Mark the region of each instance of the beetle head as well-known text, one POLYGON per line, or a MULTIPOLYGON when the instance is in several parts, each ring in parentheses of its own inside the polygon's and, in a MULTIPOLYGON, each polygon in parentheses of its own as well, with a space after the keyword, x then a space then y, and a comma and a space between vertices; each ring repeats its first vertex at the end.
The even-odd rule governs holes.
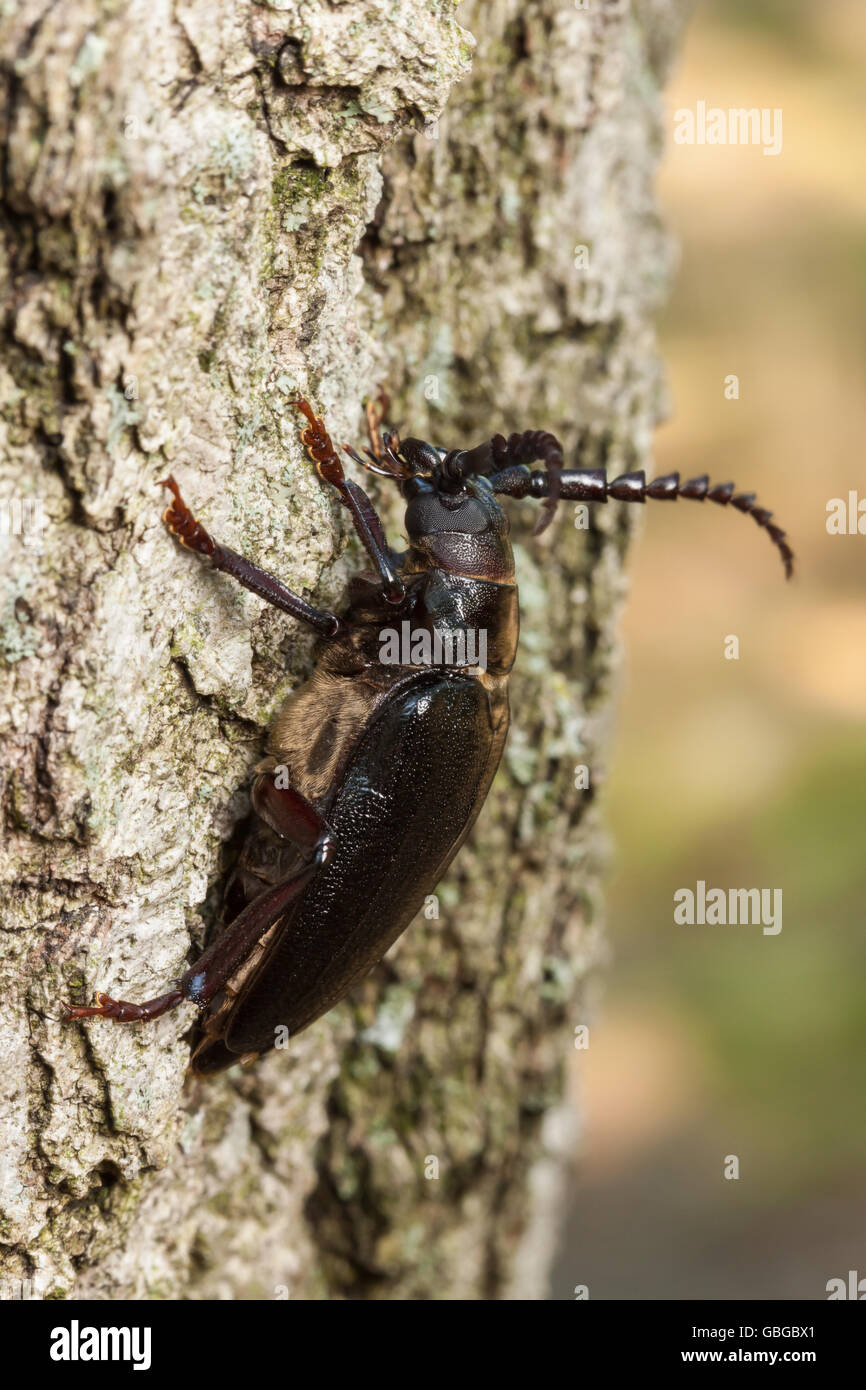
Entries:
POLYGON ((397 481, 407 505, 405 522, 410 544, 409 567, 417 572, 435 568, 457 575, 510 584, 514 576, 513 554, 508 540, 509 522, 481 470, 474 474, 476 463, 485 463, 489 445, 478 451, 449 451, 414 437, 402 438, 384 431, 378 454, 366 449, 367 461, 345 444, 344 450, 366 469, 397 481), (482 451, 485 459, 474 459, 482 451))
POLYGON ((455 487, 441 477, 441 459, 427 477, 415 474, 400 485, 407 502, 405 523, 415 564, 420 568, 436 567, 455 574, 508 583, 514 576, 513 558, 509 539, 509 522, 485 477, 468 478, 455 487))

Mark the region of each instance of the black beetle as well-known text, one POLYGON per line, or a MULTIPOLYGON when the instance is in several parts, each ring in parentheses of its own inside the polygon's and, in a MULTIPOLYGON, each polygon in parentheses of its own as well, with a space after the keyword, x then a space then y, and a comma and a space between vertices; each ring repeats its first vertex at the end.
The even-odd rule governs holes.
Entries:
POLYGON ((407 552, 391 550, 370 499, 345 473, 323 422, 304 399, 295 402, 307 420, 301 437, 323 480, 336 488, 375 569, 352 580, 344 616, 316 609, 272 576, 213 539, 190 512, 173 477, 164 481, 173 498, 163 517, 172 535, 265 600, 315 629, 323 640, 315 672, 278 713, 251 792, 255 818, 226 894, 224 931, 167 994, 138 1005, 97 994, 95 1007, 65 1006, 68 1019, 103 1017, 124 1023, 154 1019, 188 999, 203 1011, 203 1034, 191 1062, 196 1074, 210 1074, 274 1048, 277 1038, 298 1033, 338 1003, 381 958, 418 912, 462 845, 488 794, 509 726, 508 680, 518 645, 519 612, 508 521, 496 495, 544 500, 536 533, 548 525, 558 501, 710 499, 752 515, 770 533, 790 577, 794 557, 783 532, 750 493, 735 495, 732 483, 711 488, 705 476, 680 484, 677 473, 647 483, 641 471, 607 482, 605 470, 565 470, 559 441, 544 430, 496 436, 472 450, 448 451, 382 430, 383 398, 366 408, 370 442, 366 459, 342 446, 362 466, 398 482, 406 503, 407 552), (382 654, 398 625, 410 644, 396 661, 382 654))

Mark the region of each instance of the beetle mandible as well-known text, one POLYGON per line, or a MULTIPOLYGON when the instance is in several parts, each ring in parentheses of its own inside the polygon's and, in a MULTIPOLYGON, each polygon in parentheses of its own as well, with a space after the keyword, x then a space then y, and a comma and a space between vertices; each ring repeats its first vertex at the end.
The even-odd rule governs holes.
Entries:
POLYGON ((151 1020, 189 1000, 201 1010, 203 1030, 191 1062, 194 1073, 208 1075, 271 1050, 281 1028, 292 1037, 336 1005, 382 957, 415 916, 462 846, 486 798, 502 754, 509 723, 508 682, 518 641, 519 611, 508 520, 497 497, 534 498, 544 503, 535 533, 547 528, 559 500, 587 502, 704 499, 748 513, 770 534, 790 578, 794 558, 785 534, 750 494, 735 494, 733 483, 711 487, 706 475, 681 484, 677 473, 647 482, 642 470, 608 481, 605 469, 565 469, 559 440, 540 429, 494 437, 472 449, 451 451, 381 428, 388 402, 383 396, 367 405, 367 458, 342 445, 353 460, 398 484, 405 502, 406 552, 391 549, 369 497, 345 473, 325 425, 304 398, 294 402, 306 419, 301 438, 322 480, 337 490, 373 567, 351 581, 344 614, 317 609, 269 574, 214 539, 191 513, 173 476, 164 481, 172 496, 163 520, 177 540, 271 604, 314 629, 322 640, 314 673, 279 710, 252 788, 253 823, 225 894, 225 929, 167 993, 137 1005, 97 993, 95 1006, 65 1006, 67 1019, 102 1017, 120 1023, 151 1020), (406 622, 441 659, 381 660, 381 634, 406 622), (477 661, 481 634, 486 659, 477 661))

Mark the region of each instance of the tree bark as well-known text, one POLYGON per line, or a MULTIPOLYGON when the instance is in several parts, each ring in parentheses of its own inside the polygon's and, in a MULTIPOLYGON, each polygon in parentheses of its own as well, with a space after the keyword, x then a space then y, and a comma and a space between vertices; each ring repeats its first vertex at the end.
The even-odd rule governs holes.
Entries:
MULTIPOLYGON (((455 8, 449 0, 173 0, 18 0, 2 9, 2 358, 0 362, 3 808, 0 1051, 0 1280, 42 1296, 82 1298, 541 1297, 558 1219, 557 1197, 570 1131, 562 1094, 585 978, 601 947, 597 794, 602 784, 628 517, 611 503, 580 530, 566 506, 542 542, 530 539, 536 503, 512 504, 523 622, 507 756, 473 836, 439 890, 439 917, 417 919, 362 989, 281 1052, 207 1083, 186 1080, 192 1008, 147 1026, 63 1025, 60 1000, 87 1001, 97 988, 134 1000, 164 991, 206 939, 248 809, 247 786, 270 716, 311 669, 311 641, 298 626, 181 551, 162 528, 160 479, 172 470, 208 528, 322 606, 333 605, 361 559, 343 515, 306 460, 290 400, 300 388, 323 410, 337 440, 360 438, 362 400, 387 382, 396 425, 451 448, 530 426, 557 431, 580 466, 644 467, 662 396, 652 321, 671 259, 651 193, 661 131, 660 88, 683 16, 683 0, 497 0, 455 8), (576 764, 589 766, 590 791, 574 789, 576 764)), ((401 526, 398 498, 371 488, 394 533, 401 526)))

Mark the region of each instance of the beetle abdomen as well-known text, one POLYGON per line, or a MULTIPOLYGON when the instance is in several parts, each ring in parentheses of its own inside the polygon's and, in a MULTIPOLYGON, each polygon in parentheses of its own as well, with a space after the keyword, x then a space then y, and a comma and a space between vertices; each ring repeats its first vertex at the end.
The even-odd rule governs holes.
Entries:
POLYGON ((309 887, 266 953, 228 1018, 224 1044, 233 1055, 264 1051, 274 1046, 275 1030, 283 1025, 293 1036, 335 1005, 381 958, 413 918, 456 854, 485 798, 500 759, 509 720, 504 686, 490 693, 479 680, 433 672, 420 673, 385 700, 360 739, 327 816, 339 843, 336 855, 309 887))

